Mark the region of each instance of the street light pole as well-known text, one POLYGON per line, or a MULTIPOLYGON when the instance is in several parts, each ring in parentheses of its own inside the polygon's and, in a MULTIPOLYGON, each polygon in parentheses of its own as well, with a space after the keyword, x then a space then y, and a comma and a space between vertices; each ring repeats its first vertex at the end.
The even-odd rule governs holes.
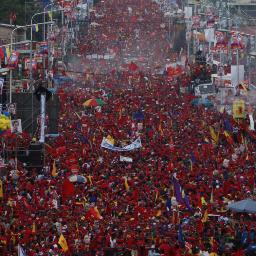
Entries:
MULTIPOLYGON (((32 48, 33 32, 33 21, 34 17, 42 14, 43 14, 47 13, 45 11, 43 12, 35 13, 31 18, 30 26, 31 28, 30 33, 31 31, 30 38, 30 64, 29 75, 30 81, 31 81, 33 77, 32 74, 32 48)), ((45 22, 41 23, 37 23, 37 25, 47 24, 51 24, 54 22, 45 22)), ((64 9, 55 9, 57 10, 53 10, 50 12, 54 12, 61 11, 63 12, 64 9)))
MULTIPOLYGON (((49 12, 45 10, 47 10, 47 8, 51 7, 51 13, 52 11, 52 6, 54 6, 54 3, 51 3, 47 5, 44 7, 44 18, 43 19, 45 24, 46 18, 46 13, 47 13, 49 12)), ((45 38, 46 32, 46 27, 44 23, 44 31, 43 38, 44 42, 45 40, 46 36, 45 38)))
MULTIPOLYGON (((43 39, 44 43, 46 39, 46 23, 45 25, 46 19, 46 9, 49 7, 53 8, 51 7, 55 4, 53 3, 51 3, 47 5, 44 8, 44 13, 43 20, 44 24, 43 33, 43 39)), ((46 75, 45 69, 46 71, 45 64, 46 66, 45 61, 45 55, 43 55, 43 76, 45 79, 46 75)), ((51 22, 52 20, 52 14, 51 16, 51 22)))
MULTIPOLYGON (((16 30, 21 29, 26 29, 27 27, 31 27, 31 25, 26 25, 24 26, 19 26, 14 28, 11 32, 10 48, 10 52, 12 53, 13 47, 13 34, 16 30)), ((10 103, 12 103, 12 77, 13 79, 12 74, 12 70, 10 70, 10 74, 9 87, 10 88, 9 97, 10 103)), ((46 24, 51 24, 54 22, 46 22, 46 24)), ((38 23, 38 25, 39 25, 44 23, 38 23)))

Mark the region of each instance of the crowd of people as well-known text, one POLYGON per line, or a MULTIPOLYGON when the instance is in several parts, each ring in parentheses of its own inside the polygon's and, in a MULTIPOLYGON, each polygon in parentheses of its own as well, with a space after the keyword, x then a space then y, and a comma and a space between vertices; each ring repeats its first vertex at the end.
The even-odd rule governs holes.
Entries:
MULTIPOLYGON (((118 50, 109 71, 105 73, 88 71, 91 61, 84 59, 80 68, 83 72, 87 72, 84 86, 71 85, 62 87, 57 90, 61 107, 59 118, 59 137, 48 138, 45 147, 44 169, 27 170, 23 163, 18 162, 16 167, 15 158, 11 158, 2 175, 3 193, 0 200, 0 253, 7 256, 16 255, 20 245, 28 256, 51 255, 136 255, 141 256, 166 255, 224 255, 228 256, 251 255, 250 250, 256 243, 256 229, 255 214, 234 214, 226 208, 229 203, 253 196, 255 180, 255 141, 248 129, 249 123, 248 119, 236 121, 226 113, 202 106, 192 106, 193 95, 180 92, 180 81, 187 82, 192 78, 185 76, 184 70, 162 74, 154 74, 153 70, 164 64, 171 51, 166 40, 166 29, 162 24, 161 13, 157 4, 147 0, 101 1, 94 11, 93 22, 101 24, 100 29, 91 35, 80 51, 85 54, 97 46, 93 51, 108 51, 113 43, 121 37, 124 45, 118 50), (126 67, 120 62, 122 51, 138 56, 138 62, 130 62, 126 67), (145 69, 142 59, 148 60, 147 65, 150 69, 145 69), (94 85, 86 86, 87 82, 92 80, 94 85), (107 141, 107 147, 102 144, 103 140, 107 141), (139 138, 141 143, 134 145, 139 138)), ((24 133, 18 135, 7 133, 2 134, 3 147, 14 147, 18 144, 29 145, 31 137, 24 133)), ((108 62, 99 61, 99 67, 108 65, 108 62)))

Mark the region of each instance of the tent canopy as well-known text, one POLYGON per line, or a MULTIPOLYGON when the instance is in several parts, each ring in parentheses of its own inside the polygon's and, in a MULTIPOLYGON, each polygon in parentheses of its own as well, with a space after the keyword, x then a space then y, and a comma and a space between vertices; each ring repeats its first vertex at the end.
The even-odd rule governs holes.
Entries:
POLYGON ((193 100, 192 100, 191 104, 194 106, 202 105, 206 107, 213 107, 213 104, 209 99, 205 98, 197 98, 193 100))
POLYGON ((231 204, 227 206, 228 209, 235 212, 241 212, 252 213, 256 213, 256 201, 251 199, 245 199, 231 204))

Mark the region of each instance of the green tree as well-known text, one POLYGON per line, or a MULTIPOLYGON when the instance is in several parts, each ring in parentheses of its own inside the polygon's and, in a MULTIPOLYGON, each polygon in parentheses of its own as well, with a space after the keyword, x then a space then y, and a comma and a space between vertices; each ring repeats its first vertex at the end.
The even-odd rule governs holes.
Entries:
POLYGON ((25 25, 25 23, 29 23, 29 21, 34 12, 41 11, 42 9, 42 5, 41 7, 40 1, 26 0, 1 0, 0 3, 0 23, 5 23, 9 24, 10 22, 10 14, 12 13, 16 13, 16 24, 19 25, 25 25))

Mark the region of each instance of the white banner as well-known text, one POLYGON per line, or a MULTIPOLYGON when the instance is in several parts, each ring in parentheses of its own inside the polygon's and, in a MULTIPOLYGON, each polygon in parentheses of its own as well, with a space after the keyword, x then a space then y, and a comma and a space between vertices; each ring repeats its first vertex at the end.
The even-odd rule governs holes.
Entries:
POLYGON ((192 16, 192 7, 186 6, 184 7, 185 19, 190 19, 192 16))
POLYGON ((238 6, 245 5, 256 5, 256 4, 255 0, 230 0, 229 5, 240 5, 238 6))
POLYGON ((120 162, 127 162, 132 163, 133 161, 133 159, 129 157, 120 156, 120 162))
POLYGON ((254 131, 255 130, 254 125, 254 121, 253 116, 251 113, 249 116, 250 124, 250 128, 249 129, 254 131))
POLYGON ((141 146, 142 148, 141 140, 142 139, 138 138, 130 144, 126 146, 121 148, 122 147, 118 147, 111 145, 113 144, 110 144, 108 140, 104 137, 101 143, 101 147, 104 148, 114 151, 121 151, 119 152, 129 151, 140 148, 141 146))
POLYGON ((204 30, 205 36, 205 38, 207 42, 215 42, 215 32, 214 28, 208 28, 210 29, 206 29, 204 30))

